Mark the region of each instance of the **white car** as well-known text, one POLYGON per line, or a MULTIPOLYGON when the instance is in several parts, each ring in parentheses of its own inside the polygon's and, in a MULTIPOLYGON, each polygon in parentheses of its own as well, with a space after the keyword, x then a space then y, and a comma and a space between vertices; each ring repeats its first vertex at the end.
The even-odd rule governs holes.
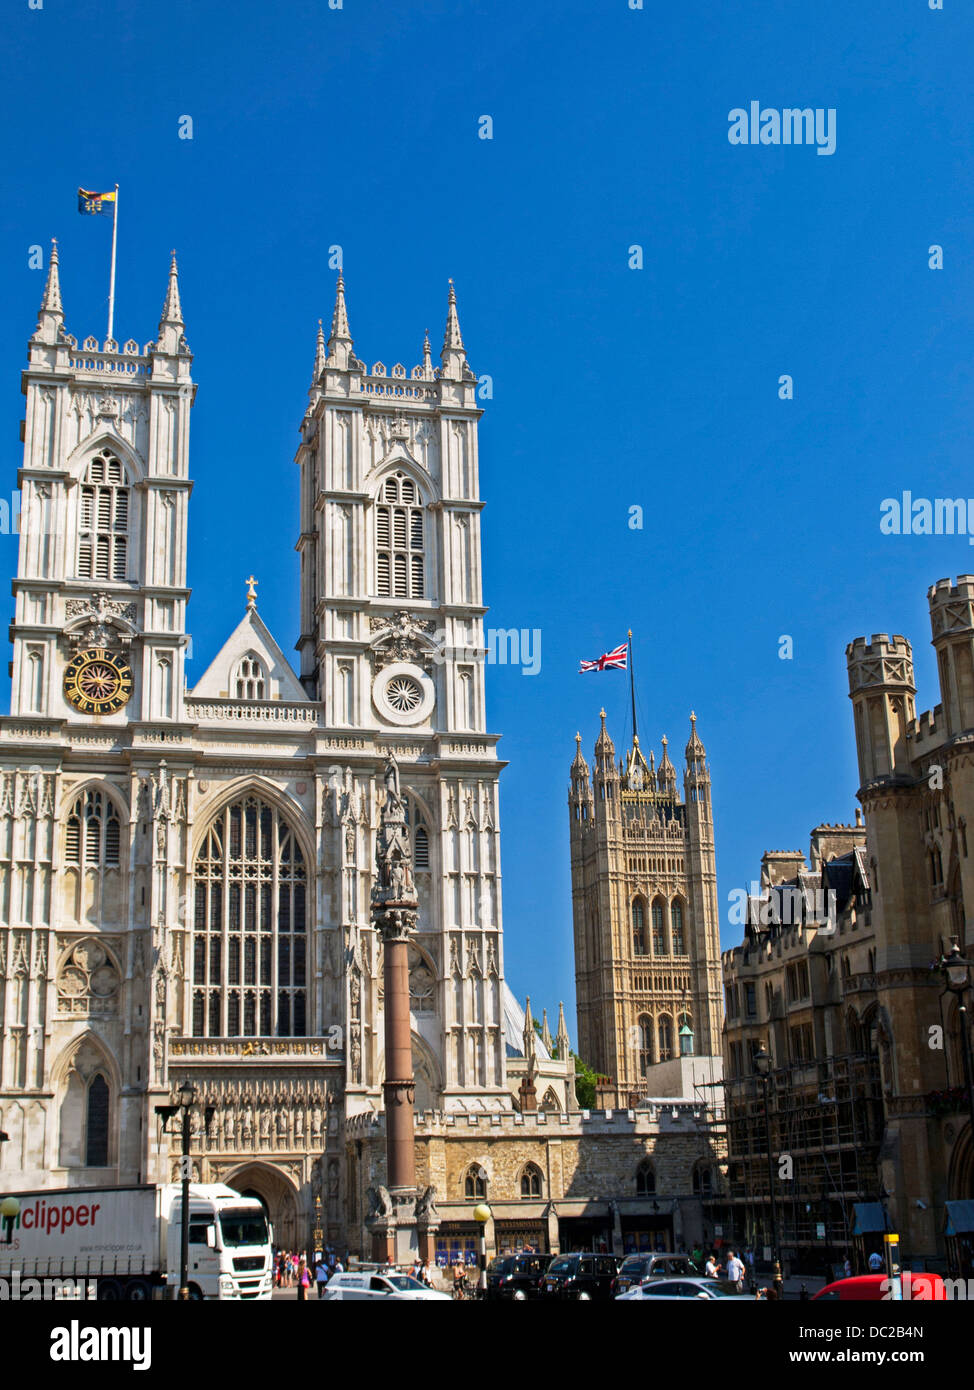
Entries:
POLYGON ((416 1301, 451 1301, 450 1295, 430 1289, 411 1276, 394 1272, 380 1273, 366 1271, 358 1273, 345 1272, 333 1275, 326 1286, 322 1300, 357 1300, 416 1301))
POLYGON ((730 1293, 719 1281, 702 1277, 680 1277, 682 1278, 661 1279, 637 1286, 618 1296, 615 1301, 671 1300, 703 1300, 730 1299, 746 1301, 753 1301, 753 1296, 730 1293))

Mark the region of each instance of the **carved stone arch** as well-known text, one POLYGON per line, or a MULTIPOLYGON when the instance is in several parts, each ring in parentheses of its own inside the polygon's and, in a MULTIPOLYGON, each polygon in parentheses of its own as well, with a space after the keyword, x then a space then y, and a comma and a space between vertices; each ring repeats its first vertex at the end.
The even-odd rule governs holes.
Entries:
POLYGON ((272 1163, 253 1161, 245 1162, 221 1175, 221 1181, 242 1195, 255 1196, 263 1205, 273 1228, 274 1244, 281 1250, 300 1251, 306 1248, 309 1234, 301 1220, 299 1190, 290 1175, 272 1163))
POLYGON ((515 1196, 528 1200, 541 1200, 544 1196, 544 1175, 540 1166, 537 1162, 529 1160, 523 1164, 517 1176, 515 1196))
POLYGON ((439 971, 431 954, 414 940, 409 943, 408 956, 410 1008, 414 1014, 431 1014, 437 1012, 438 998, 439 971))
POLYGON ((382 486, 387 475, 402 472, 413 479, 420 493, 418 505, 428 506, 439 501, 439 491, 434 480, 427 470, 404 449, 398 443, 377 465, 366 474, 363 490, 369 494, 368 506, 372 506, 381 501, 382 486))
MULTIPOLYGON (((972 1139, 970 1122, 966 1121, 963 1125, 950 1153, 947 1181, 947 1200, 968 1200, 974 1198, 974 1145, 972 1139)), ((962 1123, 961 1115, 957 1115, 957 1122, 962 1123)))
POLYGON ((130 819, 130 804, 127 793, 115 783, 97 776, 91 776, 72 784, 70 788, 62 787, 62 817, 65 821, 71 813, 71 808, 79 796, 83 796, 89 791, 100 791, 110 798, 120 814, 120 818, 127 825, 130 819))
POLYGON ((863 1014, 862 1025, 867 1052, 878 1057, 882 1089, 885 1095, 898 1095, 898 1085, 896 1061, 896 1051, 893 1045, 893 1032, 887 1011, 878 1002, 872 1004, 863 1014))
POLYGON ((551 1114, 556 1114, 561 1113, 562 1109, 561 1103, 558 1098, 553 1088, 549 1087, 546 1092, 539 1107, 540 1110, 551 1114))
POLYGON ((81 441, 70 454, 64 466, 70 477, 70 485, 79 483, 91 458, 102 452, 109 452, 119 459, 126 471, 128 486, 134 487, 143 482, 147 475, 147 470, 141 457, 135 449, 112 430, 101 429, 81 441))
POLYGON ((75 940, 62 950, 55 964, 54 974, 57 1012, 84 1015, 112 1015, 118 1012, 125 972, 116 953, 98 933, 75 940))
POLYGON ((121 1078, 118 1062, 103 1040, 91 1030, 86 1030, 64 1048, 51 1070, 58 1122, 57 1149, 57 1166, 69 1168, 112 1167, 117 1161, 118 1144, 117 1140, 121 1078), (105 1126, 104 1152, 93 1156, 91 1151, 93 1136, 88 1126, 94 1123, 92 1112, 93 1090, 98 1087, 107 1087, 107 1095, 102 1090, 99 1099, 100 1122, 105 1126))
MULTIPOLYGON (((197 804, 189 862, 195 866, 201 847, 215 820, 232 803, 250 794, 259 796, 275 806, 285 818, 298 843, 304 858, 310 881, 317 859, 314 831, 305 808, 287 792, 265 777, 249 775, 239 777, 215 787, 203 802, 197 804)), ((313 914, 314 894, 308 893, 309 926, 313 914)))
POLYGON ((431 829, 435 826, 436 822, 433 804, 427 795, 421 794, 413 785, 403 784, 403 795, 411 800, 418 808, 427 827, 431 829))

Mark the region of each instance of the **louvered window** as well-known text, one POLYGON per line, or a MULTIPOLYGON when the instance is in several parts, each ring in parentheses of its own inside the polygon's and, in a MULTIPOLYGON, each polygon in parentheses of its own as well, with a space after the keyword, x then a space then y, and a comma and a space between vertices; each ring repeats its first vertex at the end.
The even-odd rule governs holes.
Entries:
POLYGON ((380 501, 376 507, 375 531, 376 547, 376 590, 379 597, 423 598, 426 592, 425 583, 424 512, 415 482, 400 472, 384 480, 380 501))
POLYGON ((99 791, 91 790, 76 799, 65 825, 65 863, 93 867, 119 867, 121 852, 121 829, 118 814, 110 800, 99 791))
POLYGON ((77 572, 79 577, 103 580, 125 580, 127 576, 127 536, 129 524, 129 492, 121 462, 111 454, 100 454, 90 461, 80 492, 77 572))

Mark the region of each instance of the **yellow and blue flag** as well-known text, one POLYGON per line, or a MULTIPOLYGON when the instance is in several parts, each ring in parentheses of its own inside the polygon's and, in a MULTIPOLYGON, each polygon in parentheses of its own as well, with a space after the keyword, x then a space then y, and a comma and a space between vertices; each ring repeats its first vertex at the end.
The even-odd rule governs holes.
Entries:
POLYGON ((97 215, 113 215, 116 196, 115 191, 101 193, 84 189, 79 187, 78 192, 78 210, 80 214, 97 215))

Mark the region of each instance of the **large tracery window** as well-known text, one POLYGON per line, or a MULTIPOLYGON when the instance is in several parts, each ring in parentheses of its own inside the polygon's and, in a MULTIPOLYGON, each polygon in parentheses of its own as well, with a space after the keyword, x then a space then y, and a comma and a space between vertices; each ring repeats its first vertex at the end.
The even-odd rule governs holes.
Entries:
POLYGON ((233 696, 238 699, 263 700, 267 686, 266 676, 263 664, 255 653, 250 652, 240 660, 235 669, 232 684, 233 696))
POLYGON ((106 580, 125 580, 127 576, 127 538, 129 522, 129 490, 123 466, 117 458, 106 452, 92 457, 80 490, 78 556, 78 577, 106 580))
POLYGON ((400 472, 385 479, 376 512, 376 590, 378 595, 422 599, 425 595, 424 522, 422 503, 415 481, 400 472))
POLYGON ((303 856, 293 832, 275 807, 250 794, 226 807, 207 833, 196 860, 192 1025, 193 1036, 302 1036, 306 1034, 307 923, 306 918, 307 873, 303 856))

